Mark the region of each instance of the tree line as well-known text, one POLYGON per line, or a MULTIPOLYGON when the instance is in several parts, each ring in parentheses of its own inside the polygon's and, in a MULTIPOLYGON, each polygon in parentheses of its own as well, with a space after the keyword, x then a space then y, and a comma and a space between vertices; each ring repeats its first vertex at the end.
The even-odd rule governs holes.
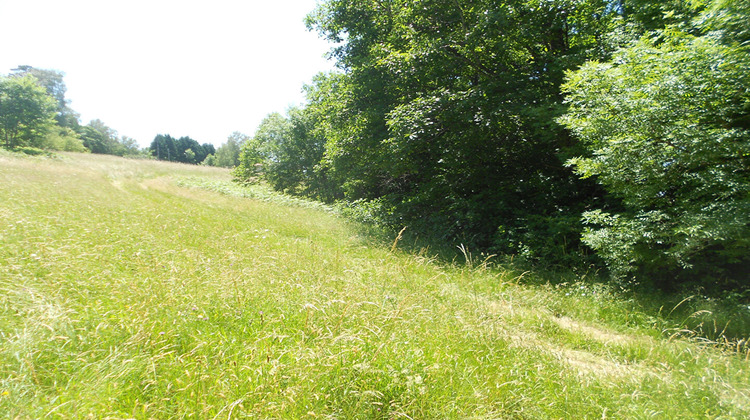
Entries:
POLYGON ((189 137, 181 137, 176 139, 169 135, 160 134, 155 137, 148 149, 149 154, 159 160, 220 167, 233 168, 239 164, 240 147, 249 137, 239 132, 233 132, 217 150, 213 144, 207 143, 201 144, 189 137))
POLYGON ((318 75, 306 89, 307 103, 284 114, 270 114, 243 146, 235 176, 239 180, 255 179, 260 164, 268 183, 276 189, 329 202, 341 201, 351 214, 396 229, 405 226, 424 237, 549 264, 605 266, 615 279, 638 279, 668 288, 686 284, 718 289, 750 287, 750 68, 749 39, 750 3, 746 0, 557 0, 375 1, 325 0, 307 18, 307 26, 336 45, 330 53, 340 71, 318 75))
POLYGON ((63 73, 53 70, 40 69, 24 65, 10 71, 9 75, 0 77, 0 133, 4 147, 10 149, 28 147, 32 148, 82 152, 87 151, 121 156, 128 155, 136 155, 141 152, 136 141, 126 136, 118 136, 117 132, 98 119, 92 121, 86 125, 80 125, 80 115, 69 107, 69 102, 65 97, 67 89, 63 80, 63 73))
POLYGON ((62 72, 23 65, 11 71, 9 75, 0 77, 0 144, 6 149, 39 149, 95 153, 122 156, 152 157, 161 160, 193 164, 204 164, 216 166, 231 167, 238 165, 239 145, 247 136, 234 132, 218 150, 210 143, 201 144, 189 137, 174 138, 169 135, 157 134, 149 148, 140 149, 136 140, 122 135, 97 118, 84 125, 80 124, 80 115, 69 107, 70 103, 65 97, 67 90, 62 72))

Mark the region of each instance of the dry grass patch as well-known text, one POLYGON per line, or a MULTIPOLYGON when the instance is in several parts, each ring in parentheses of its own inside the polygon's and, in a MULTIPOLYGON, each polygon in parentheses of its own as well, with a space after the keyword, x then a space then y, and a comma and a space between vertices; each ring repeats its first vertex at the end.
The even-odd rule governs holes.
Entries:
POLYGON ((550 352, 562 363, 569 365, 579 375, 593 375, 600 378, 614 380, 627 381, 636 383, 650 372, 641 366, 630 364, 617 362, 588 352, 566 348, 559 348, 550 352))
POLYGON ((596 326, 575 320, 566 316, 561 317, 553 317, 550 319, 563 329, 576 334, 580 334, 605 344, 615 344, 626 345, 636 340, 648 340, 653 341, 646 337, 638 337, 634 335, 629 335, 618 333, 596 326))

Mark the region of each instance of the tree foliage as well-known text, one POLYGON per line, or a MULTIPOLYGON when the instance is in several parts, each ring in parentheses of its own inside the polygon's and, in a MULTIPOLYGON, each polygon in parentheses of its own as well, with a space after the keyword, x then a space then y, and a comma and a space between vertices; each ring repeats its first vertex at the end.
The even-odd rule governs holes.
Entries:
POLYGON ((85 152, 89 151, 84 145, 79 133, 68 127, 55 126, 49 129, 42 145, 45 149, 66 151, 73 152, 85 152))
POLYGON ((192 164, 201 164, 206 158, 206 157, 215 153, 214 145, 206 144, 201 145, 195 140, 185 136, 176 139, 169 135, 158 134, 153 140, 148 150, 151 155, 159 160, 192 164))
POLYGON ((87 125, 83 127, 81 136, 85 147, 89 149, 92 153, 103 154, 115 154, 115 150, 117 149, 117 143, 118 132, 109 127, 99 119, 91 120, 87 125))
POLYGON ((82 141, 84 146, 93 153, 102 154, 109 154, 119 156, 134 155, 141 154, 137 142, 133 139, 126 136, 119 137, 117 131, 109 127, 99 119, 91 121, 88 125, 80 127, 82 141))
POLYGON ((2 136, 6 147, 28 146, 45 149, 81 152, 85 151, 122 156, 140 154, 138 144, 134 139, 126 137, 118 137, 117 132, 99 120, 94 120, 85 126, 80 126, 78 113, 69 108, 69 101, 65 98, 66 88, 62 72, 23 65, 13 70, 10 76, 0 78, 0 118, 2 126, 2 136))
POLYGON ((158 134, 153 140, 149 148, 150 154, 159 160, 174 161, 177 154, 175 144, 175 139, 168 135, 158 134))
POLYGON ((552 263, 574 263, 594 251, 616 272, 697 274, 699 267, 722 267, 728 275, 747 255, 748 219, 747 139, 748 119, 748 2, 744 0, 548 0, 468 1, 326 0, 307 18, 308 27, 336 44, 331 53, 341 71, 317 76, 306 89, 307 104, 284 115, 271 114, 243 147, 236 177, 257 177, 257 165, 262 163, 267 181, 276 189, 330 201, 344 199, 353 210, 394 228, 409 225, 412 232, 484 250, 522 255, 552 263))
POLYGON ((49 129, 54 123, 55 102, 47 93, 45 89, 39 85, 37 79, 31 75, 0 77, 0 134, 6 148, 11 148, 19 146, 29 146, 38 147, 49 129))
POLYGON ((55 100, 56 104, 56 113, 55 118, 59 127, 66 127, 75 130, 79 129, 79 115, 69 107, 69 102, 65 97, 67 90, 64 80, 64 73, 55 70, 41 69, 26 65, 22 65, 13 70, 11 74, 15 76, 31 75, 35 77, 39 85, 45 88, 47 94, 55 100))
POLYGON ((273 164, 276 155, 275 150, 279 144, 283 143, 288 135, 288 122, 286 118, 278 113, 271 113, 262 120, 253 137, 247 140, 242 144, 239 157, 239 163, 232 172, 235 178, 241 181, 245 182, 257 180, 261 166, 273 164))
MULTIPOLYGON (((594 178, 622 202, 621 208, 592 210, 583 214, 587 226, 583 240, 601 255, 616 272, 625 273, 637 270, 651 274, 662 273, 665 282, 678 282, 686 274, 733 275, 732 270, 747 270, 750 245, 750 136, 750 55, 742 31, 732 24, 738 20, 733 16, 723 32, 715 19, 717 10, 714 6, 709 17, 712 27, 699 27, 706 35, 698 36, 687 33, 674 26, 642 38, 636 44, 618 51, 610 62, 590 62, 569 76, 564 88, 570 108, 561 121, 581 139, 588 153, 569 161, 581 176, 594 178)), ((745 22, 750 21, 750 14, 745 14, 745 22)))
POLYGON ((229 168, 233 168, 239 165, 240 161, 240 157, 241 147, 249 140, 249 136, 246 135, 239 132, 234 132, 228 137, 226 142, 220 146, 218 150, 215 153, 215 161, 214 166, 229 168))
POLYGON ((613 26, 617 16, 606 1, 496 1, 436 2, 376 1, 364 2, 334 0, 325 2, 308 18, 308 24, 330 40, 342 43, 332 52, 344 74, 316 79, 316 88, 308 92, 312 112, 322 116, 319 129, 326 140, 322 167, 348 200, 382 205, 384 214, 392 214, 392 224, 407 224, 447 240, 535 257, 559 255, 562 247, 576 248, 579 226, 576 220, 588 200, 597 198, 597 188, 590 182, 579 180, 562 164, 561 153, 574 144, 567 132, 554 122, 563 110, 559 88, 566 69, 582 64, 586 59, 607 57, 609 47, 600 41, 613 26))
POLYGON ((323 133, 319 116, 315 114, 315 107, 310 106, 305 108, 290 108, 286 116, 276 113, 269 114, 261 123, 254 136, 243 144, 240 156, 240 163, 232 174, 238 179, 244 181, 257 179, 261 169, 267 182, 277 190, 293 194, 316 198, 329 202, 341 197, 340 190, 328 177, 327 172, 322 164, 326 146, 326 138, 323 133))

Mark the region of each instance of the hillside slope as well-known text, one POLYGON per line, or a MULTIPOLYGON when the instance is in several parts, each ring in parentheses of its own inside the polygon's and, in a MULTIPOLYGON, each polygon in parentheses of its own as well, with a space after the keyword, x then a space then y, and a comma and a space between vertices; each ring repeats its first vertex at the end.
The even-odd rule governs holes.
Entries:
POLYGON ((666 340, 654 320, 604 287, 582 282, 561 287, 522 284, 523 273, 489 267, 467 254, 468 264, 442 265, 425 253, 412 254, 374 243, 332 212, 280 200, 256 200, 185 185, 224 185, 230 180, 226 170, 70 153, 57 158, 24 158, 5 153, 0 156, 0 414, 6 418, 414 418, 747 418, 750 414, 750 365, 746 356, 681 339, 666 340))

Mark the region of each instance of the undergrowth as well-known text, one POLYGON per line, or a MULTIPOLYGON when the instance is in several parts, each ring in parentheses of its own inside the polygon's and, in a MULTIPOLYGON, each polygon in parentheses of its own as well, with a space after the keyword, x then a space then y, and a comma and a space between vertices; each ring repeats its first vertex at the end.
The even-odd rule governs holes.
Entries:
POLYGON ((510 256, 500 256, 483 253, 474 254, 463 244, 453 247, 427 242, 410 233, 405 225, 398 233, 380 224, 369 224, 367 216, 360 213, 352 214, 349 205, 327 206, 317 201, 294 197, 276 192, 261 183, 243 185, 232 182, 195 177, 178 180, 178 185, 201 188, 233 196, 256 199, 286 205, 312 208, 344 215, 357 221, 356 228, 376 246, 392 245, 393 250, 398 245, 412 253, 431 254, 433 262, 448 266, 460 264, 469 269, 480 268, 503 272, 534 273, 529 276, 521 276, 521 283, 527 286, 552 285, 567 296, 579 298, 606 293, 608 303, 625 305, 626 309, 621 309, 622 317, 609 320, 627 325, 631 323, 630 313, 639 313, 641 323, 661 333, 666 338, 680 337, 687 338, 706 344, 712 344, 746 355, 750 349, 750 306, 741 295, 726 293, 721 297, 703 295, 691 291, 679 293, 665 293, 651 287, 633 283, 625 285, 620 282, 612 283, 593 266, 590 270, 546 269, 522 259, 518 260, 510 256))

